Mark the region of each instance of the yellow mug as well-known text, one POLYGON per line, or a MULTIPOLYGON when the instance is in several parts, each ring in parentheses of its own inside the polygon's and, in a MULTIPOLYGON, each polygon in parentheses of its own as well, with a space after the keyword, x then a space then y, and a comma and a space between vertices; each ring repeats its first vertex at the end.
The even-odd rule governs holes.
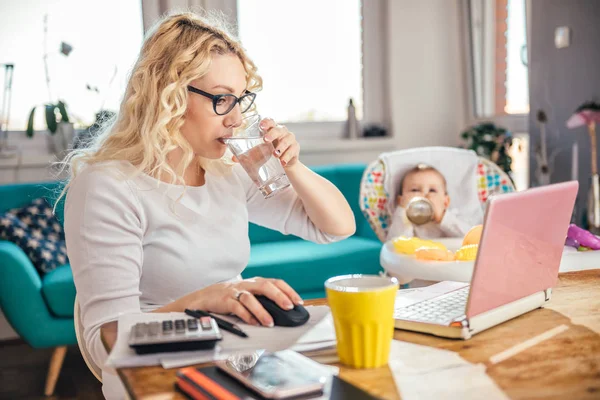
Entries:
POLYGON ((357 368, 374 368, 383 366, 387 364, 394 331, 394 305, 397 291, 399 287, 397 278, 363 274, 338 276, 328 279, 325 283, 328 302, 332 313, 336 334, 338 355, 342 364, 357 368))

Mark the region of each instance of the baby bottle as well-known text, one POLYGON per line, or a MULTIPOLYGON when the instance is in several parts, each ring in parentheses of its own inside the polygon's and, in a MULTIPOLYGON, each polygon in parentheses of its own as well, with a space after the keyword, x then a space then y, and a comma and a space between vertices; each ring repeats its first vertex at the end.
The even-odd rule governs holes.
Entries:
POLYGON ((413 197, 409 202, 406 209, 406 216, 413 224, 417 225, 421 225, 429 222, 433 219, 434 213, 433 206, 431 202, 427 199, 423 197, 413 197))

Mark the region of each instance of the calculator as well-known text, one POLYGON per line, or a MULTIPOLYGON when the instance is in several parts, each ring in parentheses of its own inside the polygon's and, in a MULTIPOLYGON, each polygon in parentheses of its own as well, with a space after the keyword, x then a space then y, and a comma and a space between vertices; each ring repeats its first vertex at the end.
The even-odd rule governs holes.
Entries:
POLYGON ((210 349, 214 348, 217 342, 223 338, 216 322, 212 317, 201 317, 200 319, 190 318, 170 320, 156 321, 145 323, 141 322, 134 325, 131 329, 128 343, 130 347, 134 349, 137 354, 146 354, 160 352, 171 352, 195 350, 210 349))

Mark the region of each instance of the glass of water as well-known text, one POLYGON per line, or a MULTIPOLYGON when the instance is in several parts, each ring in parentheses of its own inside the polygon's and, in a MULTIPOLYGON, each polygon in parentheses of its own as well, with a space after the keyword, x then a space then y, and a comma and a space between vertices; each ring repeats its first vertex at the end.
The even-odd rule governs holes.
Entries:
POLYGON ((221 139, 236 157, 243 168, 257 186, 265 198, 271 197, 278 192, 291 185, 281 164, 279 159, 274 156, 274 148, 273 144, 264 140, 262 132, 259 125, 261 120, 260 115, 256 114, 252 114, 245 118, 241 127, 242 131, 231 137, 221 139))

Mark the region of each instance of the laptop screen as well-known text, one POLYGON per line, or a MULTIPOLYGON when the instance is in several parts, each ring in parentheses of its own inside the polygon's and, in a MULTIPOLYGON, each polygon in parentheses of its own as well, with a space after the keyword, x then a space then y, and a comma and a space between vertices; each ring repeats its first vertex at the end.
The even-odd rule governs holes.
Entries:
POLYGON ((472 279, 466 314, 470 318, 500 306, 552 287, 556 284, 565 240, 573 209, 578 188, 578 181, 572 181, 527 190, 522 192, 511 193, 494 196, 489 201, 485 217, 484 226, 472 279))

